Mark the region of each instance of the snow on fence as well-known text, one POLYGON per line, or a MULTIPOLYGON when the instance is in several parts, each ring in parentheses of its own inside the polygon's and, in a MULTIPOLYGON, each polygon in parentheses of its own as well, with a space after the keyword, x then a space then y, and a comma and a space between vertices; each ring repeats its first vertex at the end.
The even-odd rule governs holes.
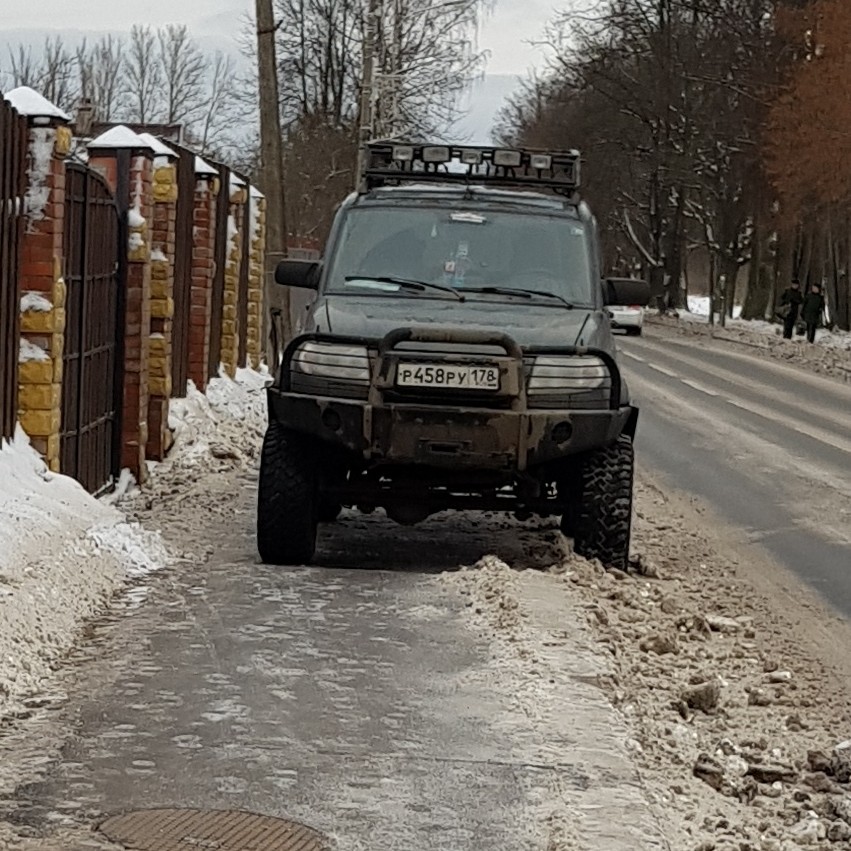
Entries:
POLYGON ((17 401, 20 298, 19 279, 19 267, 21 259, 21 242, 24 220, 23 213, 26 179, 27 122, 5 100, 0 92, 0 439, 11 439, 14 435, 17 416, 17 401))

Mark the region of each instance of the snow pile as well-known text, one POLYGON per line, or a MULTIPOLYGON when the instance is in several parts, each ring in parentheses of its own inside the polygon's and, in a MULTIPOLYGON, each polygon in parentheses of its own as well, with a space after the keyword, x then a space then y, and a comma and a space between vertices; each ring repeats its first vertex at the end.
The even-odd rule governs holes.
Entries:
POLYGON ((123 511, 149 525, 169 529, 169 541, 185 561, 195 564, 201 563, 214 551, 207 530, 217 522, 210 519, 220 516, 222 523, 230 522, 235 508, 235 493, 242 487, 254 488, 255 471, 266 426, 266 395, 267 373, 241 368, 234 379, 222 374, 211 382, 205 395, 190 383, 186 399, 171 399, 169 421, 175 443, 164 462, 149 465, 151 476, 143 489, 137 489, 129 474, 123 478, 117 490, 117 500, 123 511))
MULTIPOLYGON (((725 331, 741 332, 743 335, 752 334, 757 338, 760 334, 764 337, 782 337, 782 326, 778 323, 774 323, 762 320, 741 320, 742 306, 738 305, 734 307, 734 318, 727 321, 725 331)), ((708 297, 688 296, 688 311, 680 315, 684 321, 702 324, 708 324, 710 299, 708 297)), ((851 333, 839 331, 829 331, 821 328, 817 333, 816 341, 818 345, 828 348, 851 351, 851 333)))
POLYGON ((50 312, 53 308, 53 304, 42 295, 36 292, 27 292, 22 295, 20 303, 20 309, 22 313, 29 312, 50 312))
POLYGON ((0 586, 0 718, 12 711, 17 703, 36 693, 58 660, 71 647, 83 622, 99 614, 127 581, 163 567, 172 559, 160 537, 126 521, 122 513, 90 496, 75 480, 49 472, 21 429, 14 440, 0 447, 0 586))
POLYGON ((49 361, 50 357, 45 350, 34 344, 22 336, 19 341, 19 363, 32 362, 32 361, 43 362, 49 361))

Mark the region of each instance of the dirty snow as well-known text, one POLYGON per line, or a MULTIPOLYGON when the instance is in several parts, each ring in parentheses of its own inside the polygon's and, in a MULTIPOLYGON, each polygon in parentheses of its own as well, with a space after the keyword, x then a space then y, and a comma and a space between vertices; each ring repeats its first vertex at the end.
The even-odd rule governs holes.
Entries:
POLYGON ((804 338, 796 336, 793 340, 784 340, 779 326, 769 323, 740 320, 729 321, 725 329, 718 326, 711 327, 704 321, 693 321, 693 315, 683 313, 679 318, 670 316, 662 317, 648 312, 645 324, 645 332, 651 334, 675 334, 693 337, 704 337, 710 340, 746 347, 748 351, 759 356, 794 364, 820 374, 851 380, 851 334, 840 332, 829 332, 819 328, 815 345, 807 343, 804 338))
POLYGON ((167 256, 160 247, 155 247, 151 253, 151 258, 152 262, 167 262, 168 258, 167 256))
MULTIPOLYGON (((782 334, 782 327, 779 323, 775 323, 763 320, 747 320, 741 319, 742 306, 737 305, 734 309, 734 319, 727 319, 726 330, 738 331, 781 338, 782 334)), ((680 318, 687 322, 707 323, 709 316, 709 297, 688 296, 688 311, 681 314, 680 318)), ((817 330, 816 341, 818 345, 830 348, 837 348, 851 351, 851 332, 831 331, 822 328, 817 330)), ((800 342, 801 338, 795 338, 800 342)))
MULTIPOLYGON (((75 480, 49 472, 20 428, 15 440, 0 449, 0 618, 0 718, 17 711, 44 688, 54 667, 73 645, 83 624, 108 608, 115 595, 125 592, 128 586, 179 559, 196 559, 199 554, 183 550, 179 538, 167 545, 161 536, 127 515, 137 506, 156 500, 169 513, 181 502, 181 492, 197 481, 200 469, 207 473, 240 465, 252 465, 265 427, 265 372, 241 369, 234 380, 222 375, 212 381, 206 396, 192 386, 186 399, 172 401, 170 424, 175 432, 175 444, 166 461, 152 467, 152 476, 145 488, 139 489, 129 471, 122 472, 113 495, 96 501, 75 480)), ((210 496, 225 511, 229 504, 225 493, 210 496)))
POLYGON ((64 653, 71 647, 83 622, 101 612, 129 580, 167 565, 171 557, 158 534, 145 531, 137 523, 128 523, 121 513, 88 495, 75 480, 49 472, 20 428, 15 438, 0 448, 0 571, 0 718, 13 711, 18 704, 36 694, 64 653))
MULTIPOLYGON (((495 666, 518 677, 515 699, 524 704, 532 725, 559 673, 544 662, 559 637, 535 628, 541 607, 556 606, 571 643, 592 644, 603 652, 586 678, 607 695, 617 712, 622 748, 636 762, 647 801, 665 833, 669 848, 687 851, 790 851, 851 847, 851 754, 847 656, 848 628, 808 592, 785 585, 775 566, 752 558, 744 563, 724 524, 703 509, 642 473, 638 487, 633 572, 608 571, 565 550, 554 531, 542 533, 538 568, 552 564, 545 576, 522 563, 509 566, 490 556, 462 573, 445 575, 443 581, 467 594, 469 627, 491 639, 495 666)), ((587 836, 581 832, 551 849, 585 850, 587 836)))

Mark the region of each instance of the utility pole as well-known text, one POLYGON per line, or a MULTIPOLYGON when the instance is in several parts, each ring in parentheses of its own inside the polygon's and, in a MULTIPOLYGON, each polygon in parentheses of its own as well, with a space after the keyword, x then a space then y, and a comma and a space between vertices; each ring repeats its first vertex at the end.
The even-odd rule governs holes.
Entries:
POLYGON ((275 286, 274 274, 277 263, 287 255, 287 236, 283 165, 283 147, 276 56, 276 32, 280 25, 274 19, 272 0, 256 0, 259 105, 260 110, 261 162, 261 189, 266 199, 266 260, 264 293, 266 308, 264 327, 267 361, 273 371, 277 369, 278 360, 284 346, 292 337, 292 320, 290 308, 290 294, 287 288, 275 286))
POLYGON ((376 45, 378 34, 378 26, 382 0, 369 0, 369 4, 365 23, 360 121, 358 163, 356 179, 360 184, 366 167, 367 145, 373 138, 375 129, 375 111, 374 107, 376 45))

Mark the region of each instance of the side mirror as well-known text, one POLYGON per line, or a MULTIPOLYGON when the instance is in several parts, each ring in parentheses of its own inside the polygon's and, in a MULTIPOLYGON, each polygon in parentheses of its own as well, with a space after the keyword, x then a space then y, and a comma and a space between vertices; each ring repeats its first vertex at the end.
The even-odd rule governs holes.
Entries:
POLYGON ((604 300, 606 305, 638 306, 643 307, 649 304, 651 297, 650 287, 648 281, 619 278, 609 278, 604 281, 604 300))
POLYGON ((284 260, 277 265, 275 273, 275 280, 279 285, 296 288, 316 290, 318 288, 320 264, 312 261, 296 260, 284 260))

